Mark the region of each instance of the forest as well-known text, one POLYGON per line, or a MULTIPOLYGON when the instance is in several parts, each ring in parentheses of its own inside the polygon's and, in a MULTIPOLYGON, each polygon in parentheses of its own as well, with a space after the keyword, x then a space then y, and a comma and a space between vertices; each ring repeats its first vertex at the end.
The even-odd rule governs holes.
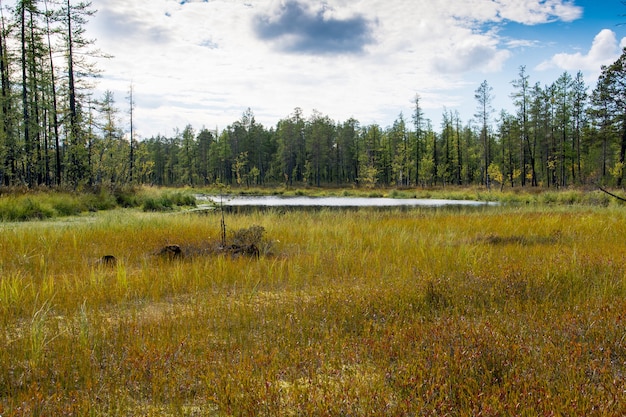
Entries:
POLYGON ((315 110, 307 117, 299 107, 271 127, 256 122, 251 108, 223 130, 187 126, 170 136, 139 138, 133 128, 134 95, 132 83, 121 107, 110 90, 95 98, 95 82, 102 71, 93 64, 97 58, 106 56, 86 34, 85 24, 95 12, 89 2, 21 0, 12 8, 1 9, 0 25, 0 186, 88 188, 95 186, 120 186, 132 184, 197 187, 218 184, 238 186, 269 185, 353 186, 366 187, 386 186, 479 185, 490 187, 563 187, 595 184, 622 187, 626 152, 626 49, 616 62, 603 68, 596 87, 587 86, 581 71, 574 75, 566 72, 549 84, 533 83, 524 65, 512 79, 514 92, 510 97, 515 112, 493 109, 493 90, 486 79, 475 90, 476 112, 473 119, 463 121, 456 110, 444 109, 439 127, 423 116, 421 97, 416 93, 411 116, 400 113, 391 126, 363 125, 356 119, 337 121, 315 110))

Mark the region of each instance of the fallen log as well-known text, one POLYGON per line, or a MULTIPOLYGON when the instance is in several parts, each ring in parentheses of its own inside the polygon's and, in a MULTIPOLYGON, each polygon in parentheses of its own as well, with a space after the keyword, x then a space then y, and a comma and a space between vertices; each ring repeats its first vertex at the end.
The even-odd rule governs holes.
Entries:
POLYGON ((603 192, 621 201, 622 201, 626 202, 626 198, 621 197, 605 189, 601 186, 598 185, 598 188, 603 192))

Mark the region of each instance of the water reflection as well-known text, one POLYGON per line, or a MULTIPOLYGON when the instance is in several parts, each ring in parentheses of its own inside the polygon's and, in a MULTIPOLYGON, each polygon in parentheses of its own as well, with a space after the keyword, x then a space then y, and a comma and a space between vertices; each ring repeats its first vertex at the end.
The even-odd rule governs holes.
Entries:
POLYGON ((232 207, 298 207, 307 208, 324 207, 347 208, 372 207, 376 208, 393 207, 436 207, 465 206, 474 207, 496 205, 498 203, 469 200, 423 199, 368 198, 364 197, 318 197, 296 196, 292 197, 276 196, 222 196, 202 195, 197 197, 200 200, 232 207))

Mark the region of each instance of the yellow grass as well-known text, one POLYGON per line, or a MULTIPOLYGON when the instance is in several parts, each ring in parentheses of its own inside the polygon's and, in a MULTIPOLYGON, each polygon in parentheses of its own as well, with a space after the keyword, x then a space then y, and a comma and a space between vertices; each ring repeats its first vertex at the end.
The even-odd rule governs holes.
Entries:
POLYGON ((234 257, 219 251, 219 214, 157 214, 123 210, 48 222, 0 224, 0 416, 73 415, 111 416, 264 416, 563 415, 620 415, 626 413, 626 346, 626 274, 626 212, 620 208, 499 208, 461 210, 275 212, 226 216, 229 231, 260 224, 266 231, 260 258, 234 257), (178 244, 190 255, 179 261, 155 255, 166 244, 178 244), (116 266, 101 265, 97 260, 108 253, 119 259, 116 266))

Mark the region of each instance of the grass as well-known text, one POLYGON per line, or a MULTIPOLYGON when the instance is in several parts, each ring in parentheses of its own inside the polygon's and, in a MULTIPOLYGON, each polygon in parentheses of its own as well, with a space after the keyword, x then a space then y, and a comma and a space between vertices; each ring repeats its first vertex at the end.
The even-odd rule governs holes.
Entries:
POLYGON ((192 207, 196 205, 195 198, 193 192, 185 189, 179 190, 128 187, 112 189, 101 188, 90 192, 71 192, 61 191, 49 192, 11 193, 0 196, 0 221, 7 222, 40 220, 80 215, 86 213, 110 210, 118 208, 131 208, 142 207, 144 211, 172 211, 181 207, 192 207))
POLYGON ((590 191, 581 189, 555 190, 524 188, 507 189, 503 192, 499 191, 489 191, 481 187, 461 187, 450 186, 426 188, 385 188, 375 189, 343 188, 316 188, 312 187, 298 188, 277 187, 273 188, 235 188, 175 189, 144 187, 121 187, 113 188, 101 187, 82 192, 54 191, 39 190, 33 191, 18 189, 0 193, 0 222, 19 222, 35 220, 43 220, 81 215, 120 208, 140 208, 146 212, 171 212, 196 206, 196 193, 212 194, 261 195, 302 196, 369 197, 441 199, 492 201, 514 206, 533 206, 537 207, 571 205, 595 207, 600 206, 623 206, 621 202, 598 190, 590 191))
POLYGON ((260 259, 208 252, 172 261, 155 255, 164 245, 177 244, 184 248, 214 247, 220 240, 219 213, 165 215, 135 210, 113 210, 73 221, 0 224, 0 416, 35 415, 148 416, 341 415, 366 416, 459 415, 623 415, 626 365, 626 278, 626 213, 621 207, 543 206, 459 210, 268 212, 226 216, 229 231, 262 226, 267 242, 260 259), (104 254, 115 255, 118 265, 107 267, 96 262, 104 254))
POLYGON ((143 210, 155 212, 164 211, 170 211, 177 207, 192 207, 196 205, 196 199, 194 195, 186 192, 174 192, 166 191, 158 193, 156 196, 146 196, 143 200, 143 210))

